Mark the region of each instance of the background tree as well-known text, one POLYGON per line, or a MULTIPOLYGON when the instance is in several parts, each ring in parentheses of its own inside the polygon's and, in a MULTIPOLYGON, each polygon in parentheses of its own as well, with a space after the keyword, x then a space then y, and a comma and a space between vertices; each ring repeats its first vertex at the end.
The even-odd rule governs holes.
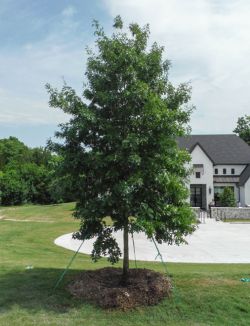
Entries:
POLYGON ((25 200, 27 202, 39 204, 48 204, 53 202, 49 189, 51 181, 51 172, 43 165, 38 165, 34 163, 27 163, 20 166, 19 168, 22 182, 26 183, 27 192, 25 200))
POLYGON ((241 138, 250 145, 250 116, 246 115, 243 117, 238 118, 237 125, 233 132, 234 132, 241 138))
POLYGON ((21 164, 25 162, 31 162, 31 153, 29 149, 25 144, 21 142, 15 137, 8 137, 10 138, 0 139, 0 170, 1 170, 9 163, 17 162, 21 164))
POLYGON ((54 202, 76 200, 73 193, 65 180, 58 177, 56 172, 59 168, 61 160, 58 156, 53 154, 47 149, 41 147, 37 148, 30 148, 14 137, 10 137, 6 139, 0 139, 0 204, 5 205, 14 205, 26 203, 33 203, 46 204, 54 202))
POLYGON ((183 237, 193 231, 193 213, 186 201, 188 194, 185 184, 188 173, 185 167, 190 158, 188 153, 179 149, 175 139, 186 134, 191 110, 184 105, 190 100, 190 86, 183 84, 176 88, 168 81, 169 61, 163 59, 163 48, 154 43, 148 48, 149 26, 142 28, 136 24, 129 25, 129 35, 122 31, 123 24, 119 15, 115 20, 114 26, 116 30, 109 38, 95 21, 96 51, 88 51, 88 58, 86 75, 88 82, 83 93, 84 99, 80 98, 73 89, 66 85, 59 91, 47 85, 50 96, 50 106, 58 108, 71 115, 69 122, 61 125, 61 130, 55 134, 63 143, 50 143, 50 148, 63 157, 62 166, 62 173, 69 174, 76 191, 78 200, 74 216, 81 220, 80 229, 74 236, 79 239, 97 238, 93 246, 92 257, 96 262, 103 254, 108 254, 108 260, 113 263, 118 261, 121 251, 113 235, 114 231, 123 230, 123 281, 127 279, 129 264, 128 237, 129 233, 143 231, 150 239, 154 237, 158 242, 175 243, 179 244, 185 241, 183 237), (111 216, 112 226, 107 226, 104 221, 105 216, 111 216))
POLYGON ((234 207, 236 206, 236 202, 233 190, 229 187, 225 187, 223 190, 223 191, 220 196, 220 203, 222 207, 234 207))
POLYGON ((16 205, 21 204, 25 202, 27 197, 28 191, 27 187, 25 183, 22 179, 20 174, 18 170, 13 167, 8 166, 10 167, 3 172, 0 172, 0 191, 1 189, 0 198, 0 204, 5 205, 16 205))

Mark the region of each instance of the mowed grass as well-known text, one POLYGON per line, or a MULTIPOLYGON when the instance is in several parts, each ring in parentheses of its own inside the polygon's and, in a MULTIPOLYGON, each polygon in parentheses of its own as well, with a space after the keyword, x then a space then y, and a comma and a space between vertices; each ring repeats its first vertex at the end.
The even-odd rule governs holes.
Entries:
MULTIPOLYGON (((68 204, 41 206, 28 206, 0 209, 0 214, 3 218, 0 222, 0 325, 73 325, 95 326, 120 325, 213 325, 250 325, 250 283, 240 283, 240 278, 250 276, 250 265, 246 264, 167 264, 175 287, 173 297, 165 300, 156 306, 136 309, 128 312, 116 311, 104 311, 99 308, 72 298, 64 288, 74 274, 86 269, 94 269, 110 265, 103 259, 97 263, 93 263, 87 255, 79 254, 58 289, 53 290, 56 281, 73 255, 72 251, 55 246, 53 242, 55 238, 62 234, 71 232, 77 229, 79 223, 71 217, 74 206, 73 202, 68 204), (25 269, 32 264, 33 269, 25 269), (14 219, 15 221, 5 220, 14 219)), ((163 272, 163 266, 159 263, 140 262, 139 267, 152 269, 163 272)), ((237 244, 237 239, 232 239, 237 244)), ((131 268, 135 264, 131 262, 131 268)))
POLYGON ((72 216, 73 210, 74 212, 75 203, 67 203, 65 204, 41 205, 26 205, 20 206, 4 207, 0 207, 0 216, 4 219, 16 219, 19 221, 23 221, 27 220, 31 221, 50 222, 73 222, 72 216))
POLYGON ((250 223, 250 219, 225 219, 221 221, 231 223, 237 223, 235 224, 240 223, 250 223))

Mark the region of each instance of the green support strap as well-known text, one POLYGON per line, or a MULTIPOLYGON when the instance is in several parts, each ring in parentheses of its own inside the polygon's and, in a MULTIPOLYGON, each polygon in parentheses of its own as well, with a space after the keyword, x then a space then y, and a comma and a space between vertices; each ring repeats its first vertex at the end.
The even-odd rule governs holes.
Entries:
POLYGON ((165 271, 165 273, 168 275, 169 274, 167 269, 167 265, 166 262, 164 262, 162 255, 160 252, 159 248, 158 247, 154 238, 153 236, 152 239, 152 240, 156 248, 158 254, 157 255, 155 258, 155 260, 156 260, 158 256, 159 256, 164 267, 165 271))
POLYGON ((133 247, 134 252, 134 256, 135 266, 137 270, 137 262, 136 257, 135 246, 133 232, 131 233, 132 237, 133 247))
POLYGON ((53 289, 54 290, 56 289, 63 279, 66 273, 70 267, 75 258, 82 246, 84 242, 83 240, 79 247, 77 251, 74 254, 67 266, 60 276, 55 285, 53 289))
POLYGON ((172 287, 173 292, 176 304, 180 303, 180 295, 177 290, 176 286, 174 284, 173 278, 170 275, 167 269, 167 265, 165 261, 164 261, 161 253, 153 236, 152 238, 151 238, 156 248, 158 254, 157 255, 155 258, 156 260, 159 256, 164 267, 166 275, 170 278, 171 277, 172 287))

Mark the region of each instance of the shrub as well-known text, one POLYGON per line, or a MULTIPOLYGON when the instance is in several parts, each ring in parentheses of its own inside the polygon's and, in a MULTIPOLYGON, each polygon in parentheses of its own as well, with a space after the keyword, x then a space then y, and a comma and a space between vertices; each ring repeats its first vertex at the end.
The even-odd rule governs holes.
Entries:
POLYGON ((226 207, 234 207, 236 206, 236 202, 235 198, 234 193, 230 187, 225 187, 220 197, 221 206, 226 207))

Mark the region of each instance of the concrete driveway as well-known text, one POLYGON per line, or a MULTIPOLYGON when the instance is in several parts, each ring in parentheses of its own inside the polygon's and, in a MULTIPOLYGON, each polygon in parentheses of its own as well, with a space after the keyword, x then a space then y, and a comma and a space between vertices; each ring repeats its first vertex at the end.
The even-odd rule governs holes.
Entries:
MULTIPOLYGON (((204 224, 200 224, 195 232, 190 236, 186 238, 188 245, 171 246, 164 244, 158 246, 165 262, 178 262, 201 263, 250 263, 250 223, 230 223, 216 222, 215 220, 207 218, 204 224)), ((142 233, 134 235, 136 254, 137 260, 150 261, 154 261, 157 254, 156 249, 152 241, 148 240, 142 233)), ((61 236, 54 241, 55 244, 64 248, 76 251, 81 243, 81 241, 72 239, 72 233, 61 236)), ((94 240, 87 240, 82 246, 80 252, 90 254, 94 240)), ((117 232, 115 235, 119 245, 122 249, 122 232, 117 232)), ((132 240, 130 238, 130 260, 134 259, 132 240)), ((155 260, 160 261, 159 257, 155 260)))

